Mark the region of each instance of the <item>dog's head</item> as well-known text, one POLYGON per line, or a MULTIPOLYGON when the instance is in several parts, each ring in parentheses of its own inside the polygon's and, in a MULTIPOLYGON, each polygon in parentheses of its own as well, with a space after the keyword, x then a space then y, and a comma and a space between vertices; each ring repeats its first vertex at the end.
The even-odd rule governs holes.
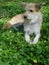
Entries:
POLYGON ((41 8, 41 6, 47 4, 45 2, 41 3, 25 3, 23 2, 21 3, 25 10, 24 17, 26 19, 32 19, 33 16, 34 18, 34 13, 37 12, 39 12, 41 8))

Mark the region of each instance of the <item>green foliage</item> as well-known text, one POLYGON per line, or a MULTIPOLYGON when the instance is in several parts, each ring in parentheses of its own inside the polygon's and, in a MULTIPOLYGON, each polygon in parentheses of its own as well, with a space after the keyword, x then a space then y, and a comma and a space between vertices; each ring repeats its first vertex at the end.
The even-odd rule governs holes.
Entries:
MULTIPOLYGON (((31 45, 25 42, 24 37, 24 33, 22 28, 21 26, 21 30, 19 29, 20 30, 16 32, 13 28, 11 28, 7 30, 6 31, 2 29, 3 24, 4 24, 12 17, 17 14, 24 12, 22 7, 21 7, 19 3, 20 3, 20 0, 5 0, 0 0, 0 4, 1 2, 0 7, 0 65, 49 65, 49 4, 45 6, 42 7, 41 10, 43 14, 43 23, 41 31, 41 37, 39 41, 36 45, 31 45)), ((27 2, 40 2, 41 1, 42 3, 43 0, 25 0, 26 3, 27 2)), ((21 1, 25 1, 23 0, 21 0, 21 1)), ((49 0, 46 1, 48 2, 49 0)), ((44 0, 45 1, 47 0, 44 0)))

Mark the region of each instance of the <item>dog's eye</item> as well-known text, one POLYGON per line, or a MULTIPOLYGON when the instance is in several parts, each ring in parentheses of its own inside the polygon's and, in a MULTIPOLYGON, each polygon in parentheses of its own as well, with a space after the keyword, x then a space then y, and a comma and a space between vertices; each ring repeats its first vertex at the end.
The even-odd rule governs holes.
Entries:
POLYGON ((33 12, 33 10, 30 10, 30 12, 33 12))

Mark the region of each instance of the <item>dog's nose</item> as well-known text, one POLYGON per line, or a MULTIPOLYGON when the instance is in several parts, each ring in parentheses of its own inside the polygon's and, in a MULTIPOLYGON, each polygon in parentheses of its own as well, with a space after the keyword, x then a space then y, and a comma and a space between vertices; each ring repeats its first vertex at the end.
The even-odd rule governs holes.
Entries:
POLYGON ((28 16, 24 16, 25 20, 27 17, 28 16))

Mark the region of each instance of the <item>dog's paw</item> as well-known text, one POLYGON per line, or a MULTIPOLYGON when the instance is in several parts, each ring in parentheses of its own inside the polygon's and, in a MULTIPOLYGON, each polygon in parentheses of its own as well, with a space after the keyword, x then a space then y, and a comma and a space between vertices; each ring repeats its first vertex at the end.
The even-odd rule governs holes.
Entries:
POLYGON ((37 44, 37 43, 33 41, 34 42, 30 42, 30 44, 37 44))

